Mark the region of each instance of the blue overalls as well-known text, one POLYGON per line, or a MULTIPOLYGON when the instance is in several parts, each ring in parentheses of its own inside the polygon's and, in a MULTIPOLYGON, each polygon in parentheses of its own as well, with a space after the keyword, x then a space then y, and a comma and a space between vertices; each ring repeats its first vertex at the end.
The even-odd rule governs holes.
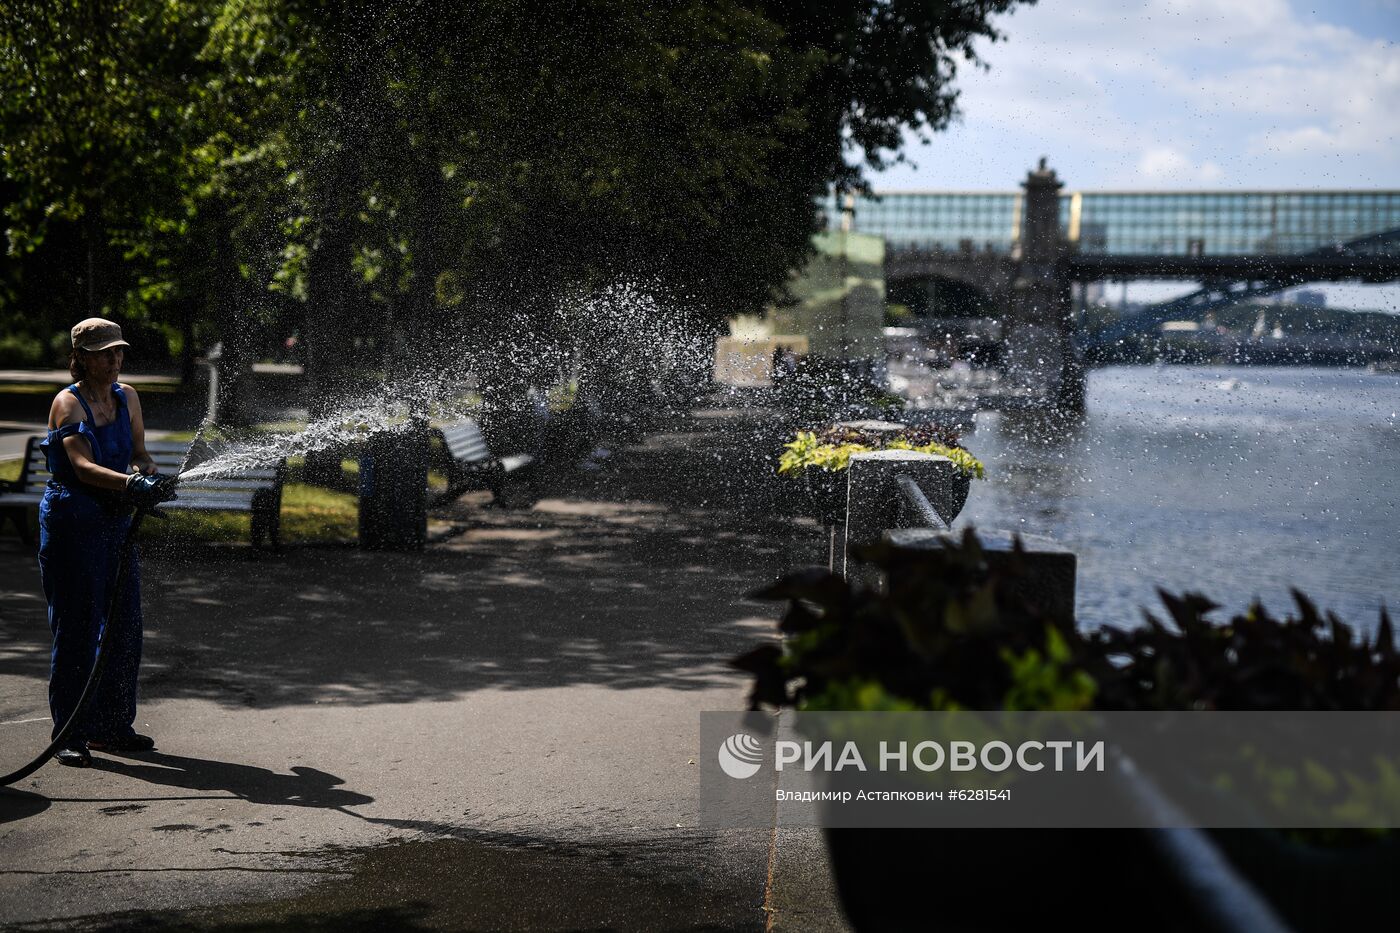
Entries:
MULTIPOLYGON (((52 476, 39 507, 40 537, 39 565, 53 639, 49 696, 55 735, 75 709, 93 665, 108 606, 117 556, 131 522, 125 510, 118 513, 79 481, 63 445, 63 438, 78 433, 90 443, 94 462, 125 475, 134 453, 130 417, 123 389, 113 384, 117 407, 112 423, 94 428, 92 412, 75 385, 68 388, 80 400, 86 419, 51 430, 42 444, 52 476)), ((131 734, 134 721, 142 638, 139 560, 134 546, 124 569, 123 591, 101 681, 71 737, 82 740, 109 739, 131 734)))

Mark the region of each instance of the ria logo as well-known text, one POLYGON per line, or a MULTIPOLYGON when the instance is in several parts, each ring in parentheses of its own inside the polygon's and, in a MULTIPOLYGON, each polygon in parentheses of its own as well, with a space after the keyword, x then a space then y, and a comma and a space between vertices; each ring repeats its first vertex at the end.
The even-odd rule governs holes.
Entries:
POLYGON ((732 778, 739 779, 749 778, 759 771, 763 758, 762 747, 758 740, 746 733, 741 732, 730 736, 721 746, 718 752, 719 763, 725 774, 732 778))

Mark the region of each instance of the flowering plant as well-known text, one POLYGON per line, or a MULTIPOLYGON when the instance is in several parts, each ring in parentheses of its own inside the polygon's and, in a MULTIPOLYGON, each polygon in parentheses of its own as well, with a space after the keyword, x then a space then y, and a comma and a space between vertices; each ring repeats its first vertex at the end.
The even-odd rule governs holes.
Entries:
POLYGON ((853 454, 877 450, 906 450, 940 455, 949 458, 962 472, 980 479, 984 477, 984 464, 959 444, 955 434, 926 427, 910 427, 892 435, 846 426, 836 425, 820 431, 798 431, 794 440, 786 444, 779 458, 778 474, 795 476, 810 468, 834 472, 846 469, 853 454))

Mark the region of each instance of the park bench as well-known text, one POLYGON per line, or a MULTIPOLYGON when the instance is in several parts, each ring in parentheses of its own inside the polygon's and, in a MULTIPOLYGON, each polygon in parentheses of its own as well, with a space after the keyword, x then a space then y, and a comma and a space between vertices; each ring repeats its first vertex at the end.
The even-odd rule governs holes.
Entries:
POLYGON ((23 541, 27 544, 33 543, 33 534, 28 519, 28 510, 38 505, 43 495, 49 475, 44 454, 40 448, 41 437, 31 436, 27 441, 20 475, 17 480, 4 482, 0 487, 0 531, 6 518, 13 522, 23 541))
MULTIPOLYGON (((270 466, 237 470, 224 475, 181 482, 177 489, 178 498, 161 507, 173 510, 246 512, 251 516, 250 541, 257 548, 264 540, 272 550, 280 549, 280 510, 286 466, 283 458, 270 466)), ((173 441, 148 441, 146 446, 160 473, 176 475, 185 463, 191 445, 185 442, 173 441)))
MULTIPOLYGON (((228 475, 180 483, 177 498, 161 507, 170 510, 248 512, 251 516, 251 543, 257 547, 264 539, 273 550, 280 548, 280 507, 285 465, 284 460, 272 467, 239 470, 228 475)), ((44 455, 39 445, 43 438, 36 436, 28 440, 20 479, 0 487, 0 513, 14 522, 25 542, 31 544, 33 537, 28 520, 28 509, 38 505, 50 475, 44 455)), ((147 441, 147 450, 161 473, 178 474, 191 444, 176 441, 147 441)))
POLYGON ((474 489, 489 489, 501 504, 510 505, 517 499, 508 493, 508 481, 515 472, 523 476, 536 460, 532 454, 519 453, 497 457, 491 452, 480 426, 474 419, 465 418, 450 422, 433 422, 430 431, 442 441, 442 450, 438 464, 447 472, 448 489, 434 498, 430 505, 441 505, 456 498, 466 491, 474 489))

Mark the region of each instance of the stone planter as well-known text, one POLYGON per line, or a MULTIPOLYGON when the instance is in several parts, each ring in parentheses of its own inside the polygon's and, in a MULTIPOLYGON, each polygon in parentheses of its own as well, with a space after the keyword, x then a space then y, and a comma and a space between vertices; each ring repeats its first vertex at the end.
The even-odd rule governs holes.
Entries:
MULTIPOLYGON (((1163 860, 1150 829, 870 829, 828 828, 823 831, 837 892, 851 926, 858 931, 931 928, 949 932, 1044 928, 1047 911, 1064 911, 1074 929, 1084 931, 1174 931, 1203 928, 1208 919, 1196 913, 1194 897, 1163 860)), ((1278 831, 1258 829, 1207 830, 1214 846, 1295 933, 1330 933, 1337 930, 1385 929, 1400 926, 1400 911, 1390 893, 1400 874, 1400 842, 1392 837, 1354 848, 1321 848, 1294 842, 1278 831)))
POLYGON ((832 525, 844 523, 846 519, 847 491, 847 474, 846 470, 832 471, 816 468, 810 468, 802 471, 799 482, 801 486, 802 512, 824 525, 832 525))
POLYGON ((1400 928, 1400 907, 1392 896, 1396 878, 1400 876, 1400 840, 1391 837, 1355 847, 1324 848, 1296 842, 1273 830, 1230 829, 1209 831, 1213 841, 1238 869, 1274 907, 1282 918, 1298 933, 1328 933, 1339 930, 1400 928))
MULTIPOLYGON (((922 488, 942 518, 950 524, 962 510, 970 493, 971 477, 955 468, 930 470, 921 468, 936 460, 940 466, 951 464, 945 458, 903 451, 882 451, 856 455, 852 461, 866 467, 881 466, 886 473, 908 473, 916 476, 922 488)), ((800 473, 802 511, 824 525, 841 524, 847 521, 849 468, 837 471, 809 468, 800 473)), ((886 522, 885 527, 894 527, 899 513, 897 491, 881 478, 863 480, 872 496, 888 500, 888 506, 875 509, 864 503, 873 520, 886 522)))
POLYGON ((1048 928, 1054 919, 1077 931, 1135 931, 1139 933, 1185 929, 1182 902, 1164 878, 1143 832, 1132 830, 1047 829, 827 829, 823 830, 839 899, 852 927, 858 931, 933 929, 945 933, 982 933, 989 930, 1038 930, 1048 928))

